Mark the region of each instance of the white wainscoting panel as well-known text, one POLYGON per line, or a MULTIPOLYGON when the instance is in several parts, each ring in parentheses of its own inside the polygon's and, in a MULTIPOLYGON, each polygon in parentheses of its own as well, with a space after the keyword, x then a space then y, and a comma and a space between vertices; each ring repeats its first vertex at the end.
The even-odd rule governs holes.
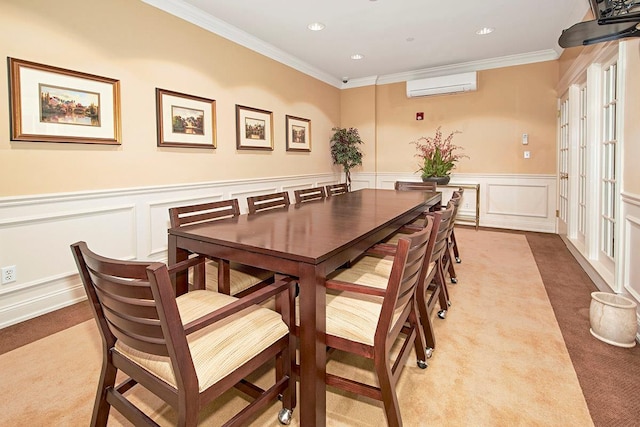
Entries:
POLYGON ((624 265, 622 282, 624 290, 627 292, 640 304, 640 261, 640 231, 640 198, 625 195, 622 200, 624 217, 623 226, 624 251, 622 255, 625 261, 624 265))
MULTIPOLYGON (((168 213, 170 207, 234 198, 238 198, 242 211, 246 213, 246 197, 272 192, 289 191, 292 202, 295 189, 323 186, 344 181, 344 173, 321 174, 148 187, 0 198, 0 267, 16 265, 18 281, 0 286, 0 328, 14 324, 86 299, 69 246, 79 240, 87 241, 91 249, 101 254, 115 258, 166 261, 168 213)), ((457 174, 451 180, 461 184, 480 184, 480 226, 538 231, 555 231, 555 219, 551 214, 555 208, 555 177, 543 176, 457 174)), ((396 180, 420 180, 413 174, 381 174, 352 172, 352 191, 367 188, 393 189, 396 180)), ((475 212, 475 199, 465 199, 469 211, 475 212)), ((637 240, 638 230, 630 229, 630 239, 637 240)), ((630 277, 638 277, 638 271, 630 271, 630 277)), ((637 218, 640 214, 629 213, 637 218)), ((451 196, 447 193, 444 200, 451 196)))
MULTIPOLYGON (((507 229, 555 233, 556 229, 555 211, 556 207, 556 175, 517 175, 451 174, 451 183, 461 184, 480 184, 480 217, 479 226, 507 229)), ((420 181, 420 177, 414 174, 404 174, 378 173, 377 178, 377 188, 393 189, 396 180, 409 181, 420 181)), ((475 216, 476 204, 475 195, 471 195, 472 191, 465 189, 462 207, 460 213, 465 216, 475 216)), ((443 204, 447 201, 453 191, 450 187, 443 191, 443 204)))
POLYGON ((623 252, 617 261, 622 263, 623 268, 619 269, 622 277, 621 280, 623 291, 626 295, 631 297, 638 305, 636 316, 638 327, 638 331, 636 335, 636 341, 640 342, 640 261, 640 229, 640 195, 635 195, 624 193, 622 195, 622 213, 624 216, 622 235, 623 235, 623 252))
POLYGON ((341 175, 329 173, 305 176, 283 177, 112 190, 0 198, 0 267, 16 265, 18 281, 0 286, 0 328, 11 325, 86 299, 70 249, 71 244, 80 240, 85 240, 91 249, 103 255, 120 259, 167 261, 167 230, 169 226, 168 211, 170 207, 234 198, 238 198, 242 210, 246 213, 246 197, 272 192, 289 191, 293 201, 293 189, 317 186, 340 182, 341 175))

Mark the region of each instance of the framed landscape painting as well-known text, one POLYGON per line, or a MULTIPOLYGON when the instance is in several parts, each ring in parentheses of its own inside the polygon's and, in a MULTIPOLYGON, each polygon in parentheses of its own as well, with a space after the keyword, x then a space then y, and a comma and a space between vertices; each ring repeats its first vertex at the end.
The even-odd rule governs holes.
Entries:
POLYGON ((311 124, 309 119, 307 119, 286 115, 286 151, 298 151, 311 152, 311 124))
POLYGON ((237 126, 236 135, 237 149, 250 150, 273 150, 273 117, 272 112, 239 105, 236 105, 236 122, 237 126))
POLYGON ((9 66, 11 121, 11 139, 15 141, 25 141, 67 143, 104 144, 116 145, 121 143, 120 104, 120 85, 118 80, 12 58, 8 58, 9 66))
POLYGON ((162 89, 156 88, 157 126, 158 147, 167 147, 216 148, 216 119, 215 100, 180 93, 162 89))

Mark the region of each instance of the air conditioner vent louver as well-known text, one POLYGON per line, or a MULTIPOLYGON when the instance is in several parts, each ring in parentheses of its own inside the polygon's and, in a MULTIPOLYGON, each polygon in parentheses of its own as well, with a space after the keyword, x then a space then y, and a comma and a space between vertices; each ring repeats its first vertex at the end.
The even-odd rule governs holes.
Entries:
POLYGON ((406 82, 406 93, 409 98, 415 97, 465 92, 477 90, 477 72, 466 73, 415 80, 406 82))

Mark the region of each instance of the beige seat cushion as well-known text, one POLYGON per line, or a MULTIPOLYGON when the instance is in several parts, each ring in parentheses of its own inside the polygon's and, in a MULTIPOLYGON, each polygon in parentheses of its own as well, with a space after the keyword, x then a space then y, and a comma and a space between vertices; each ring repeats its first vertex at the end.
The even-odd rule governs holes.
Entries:
MULTIPOLYGON (((335 336, 372 346, 374 343, 374 336, 382 307, 383 297, 368 295, 345 291, 339 291, 327 290, 326 301, 326 334, 335 336)), ((300 324, 299 313, 299 298, 296 298, 296 322, 299 327, 300 324)))
MULTIPOLYGON (((205 390, 247 362, 282 337, 288 334, 289 330, 279 314, 273 311, 255 306, 191 334, 187 338, 198 379, 200 392, 205 390)), ((187 323, 237 300, 236 298, 215 292, 199 290, 186 293, 176 299, 183 324, 187 323)), ((118 341, 115 348, 123 355, 176 388, 175 378, 169 358, 151 355, 136 350, 118 341)))
MULTIPOLYGON (((232 296, 259 283, 273 276, 272 272, 248 266, 231 263, 230 268, 230 289, 232 296)), ((218 292, 218 269, 217 262, 208 262, 206 265, 206 277, 207 289, 218 292)))
MULTIPOLYGON (((326 296, 326 334, 338 337, 372 346, 374 345, 374 338, 383 302, 383 297, 363 294, 347 291, 337 291, 329 289, 326 296)), ((376 274, 367 273, 358 274, 357 281, 346 280, 342 273, 347 273, 349 269, 336 271, 330 278, 340 277, 339 280, 356 283, 381 289, 387 289, 388 279, 376 274)), ((403 308, 401 307, 396 310, 394 317, 394 323, 401 313, 403 308)), ((296 310, 297 323, 299 326, 299 309, 296 310)))
POLYGON ((390 275, 393 263, 393 258, 380 258, 372 256, 364 256, 348 268, 338 270, 330 275, 328 279, 338 280, 347 282, 354 283, 386 289, 388 279, 390 275), (383 282, 370 276, 377 276, 383 278, 383 282))

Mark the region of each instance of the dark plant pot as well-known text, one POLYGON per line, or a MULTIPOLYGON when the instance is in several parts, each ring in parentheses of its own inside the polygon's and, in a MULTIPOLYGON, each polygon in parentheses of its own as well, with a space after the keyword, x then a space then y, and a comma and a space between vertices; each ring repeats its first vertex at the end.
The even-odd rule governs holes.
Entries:
POLYGON ((434 177, 430 177, 422 176, 422 181, 425 182, 434 182, 438 185, 446 185, 448 184, 450 180, 450 176, 446 175, 448 176, 434 177))

